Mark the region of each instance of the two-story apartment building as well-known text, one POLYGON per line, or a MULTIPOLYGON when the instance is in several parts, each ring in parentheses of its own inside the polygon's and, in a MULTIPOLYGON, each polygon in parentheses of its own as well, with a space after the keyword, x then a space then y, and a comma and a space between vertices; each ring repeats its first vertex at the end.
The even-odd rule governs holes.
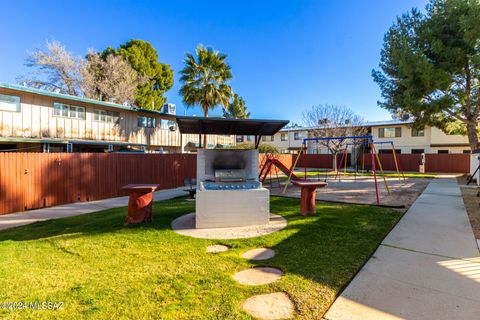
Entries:
MULTIPOLYGON (((281 153, 298 153, 302 146, 303 140, 304 138, 308 137, 308 131, 302 127, 296 126, 294 127, 287 127, 278 132, 272 136, 262 136, 261 143, 264 144, 270 144, 276 146, 281 153)), ((254 143, 254 136, 237 136, 236 139, 237 144, 242 143, 254 143)))
MULTIPOLYGON (((107 102, 30 88, 25 86, 0 84, 0 151, 5 150, 57 152, 93 152, 116 151, 131 149, 142 150, 149 152, 194 152, 198 137, 190 135, 181 135, 176 128, 175 116, 169 113, 175 106, 169 104, 161 111, 153 111, 107 102)), ((213 146, 234 144, 234 136, 221 137, 211 136, 208 143, 213 146)))
MULTIPOLYGON (((401 153, 470 153, 470 149, 467 136, 461 135, 452 135, 446 134, 438 128, 427 126, 422 130, 418 130, 412 127, 412 121, 405 121, 392 120, 388 121, 370 122, 365 123, 376 142, 388 141, 392 141, 397 151, 401 153)), ((389 145, 382 145, 377 148, 381 151, 388 150, 389 145)))
MULTIPOLYGON (((467 137, 462 135, 449 135, 437 128, 428 126, 421 130, 414 129, 411 121, 387 120, 388 121, 366 122, 364 125, 375 141, 380 142, 393 141, 397 153, 469 153, 470 151, 467 137)), ((303 139, 311 136, 312 128, 300 127, 292 127, 283 129, 274 136, 270 137, 264 137, 261 143, 266 143, 274 145, 283 153, 295 153, 299 151, 303 143, 303 139)), ((312 143, 307 144, 308 153, 328 153, 328 150, 320 144, 312 143)), ((391 146, 387 144, 379 144, 377 147, 380 152, 391 152, 391 146)))

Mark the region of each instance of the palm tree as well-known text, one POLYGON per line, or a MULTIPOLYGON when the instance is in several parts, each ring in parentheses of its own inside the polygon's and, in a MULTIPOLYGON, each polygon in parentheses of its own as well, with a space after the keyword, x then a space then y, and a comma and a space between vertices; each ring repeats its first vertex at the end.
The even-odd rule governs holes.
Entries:
MULTIPOLYGON (((179 93, 183 96, 183 103, 189 108, 199 104, 206 118, 208 116, 209 111, 220 105, 227 109, 229 106, 229 100, 232 95, 232 89, 227 83, 232 77, 231 68, 226 62, 226 55, 212 49, 199 45, 196 49, 196 57, 188 52, 184 61, 185 67, 180 71, 182 86, 179 93)), ((203 146, 207 148, 207 138, 205 134, 203 146)))

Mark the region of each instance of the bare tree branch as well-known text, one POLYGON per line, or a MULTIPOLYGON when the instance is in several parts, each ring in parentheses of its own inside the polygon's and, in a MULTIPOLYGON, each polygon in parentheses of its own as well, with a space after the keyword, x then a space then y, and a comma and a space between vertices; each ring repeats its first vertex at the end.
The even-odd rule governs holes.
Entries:
MULTIPOLYGON (((309 137, 326 138, 350 136, 361 136, 367 134, 367 128, 363 125, 364 119, 351 110, 345 107, 327 104, 314 106, 309 110, 305 111, 303 114, 304 123, 309 129, 309 137)), ((322 146, 328 149, 330 153, 334 154, 345 148, 346 143, 352 141, 342 140, 320 140, 318 143, 322 146)))

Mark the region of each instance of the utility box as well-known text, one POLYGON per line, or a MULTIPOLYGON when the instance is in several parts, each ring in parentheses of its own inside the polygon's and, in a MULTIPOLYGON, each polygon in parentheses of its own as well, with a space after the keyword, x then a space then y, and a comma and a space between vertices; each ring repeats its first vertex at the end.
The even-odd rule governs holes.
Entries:
POLYGON ((425 155, 423 152, 421 155, 421 159, 419 163, 419 172, 421 173, 425 173, 425 164, 426 160, 425 155))
POLYGON ((471 180, 476 180, 477 185, 479 185, 480 187, 480 149, 479 149, 472 151, 470 162, 470 176, 474 178, 471 180))

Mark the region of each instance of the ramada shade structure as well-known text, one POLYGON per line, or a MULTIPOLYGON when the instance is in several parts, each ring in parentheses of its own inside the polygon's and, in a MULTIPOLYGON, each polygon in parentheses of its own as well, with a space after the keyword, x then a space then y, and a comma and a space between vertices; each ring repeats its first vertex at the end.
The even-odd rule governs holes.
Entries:
POLYGON ((255 148, 257 148, 262 136, 273 135, 276 133, 290 122, 287 120, 276 120, 254 119, 236 119, 213 117, 176 116, 175 119, 178 125, 179 131, 183 134, 199 134, 200 136, 204 134, 211 135, 246 135, 255 136, 255 148))

